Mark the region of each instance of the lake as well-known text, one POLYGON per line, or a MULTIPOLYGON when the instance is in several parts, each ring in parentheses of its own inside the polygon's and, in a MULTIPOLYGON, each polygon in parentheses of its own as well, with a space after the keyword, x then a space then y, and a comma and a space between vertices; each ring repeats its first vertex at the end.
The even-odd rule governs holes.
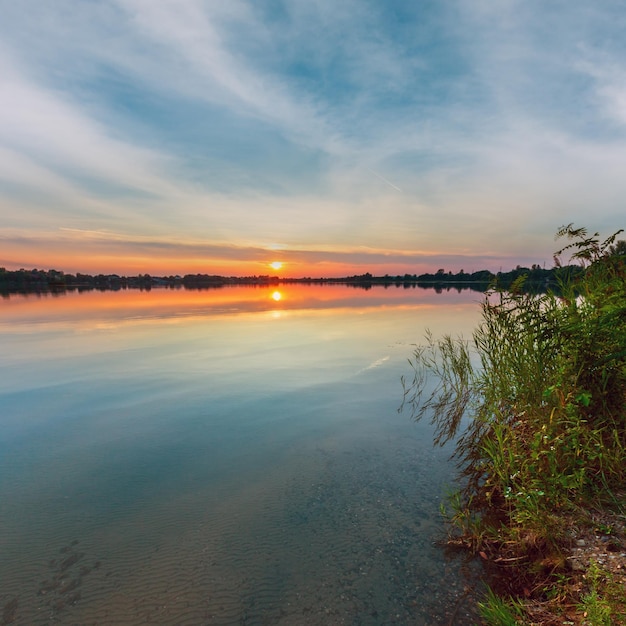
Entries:
POLYGON ((400 377, 412 375, 407 360, 426 331, 470 334, 480 315, 480 293, 394 287, 365 290, 344 285, 285 284, 269 287, 234 286, 202 291, 161 289, 12 296, 0 299, 0 584, 2 624, 372 624, 439 624, 474 624, 464 590, 467 583, 459 560, 446 558, 435 542, 445 536, 438 507, 456 472, 448 449, 433 448, 431 427, 399 412, 403 392, 400 377))

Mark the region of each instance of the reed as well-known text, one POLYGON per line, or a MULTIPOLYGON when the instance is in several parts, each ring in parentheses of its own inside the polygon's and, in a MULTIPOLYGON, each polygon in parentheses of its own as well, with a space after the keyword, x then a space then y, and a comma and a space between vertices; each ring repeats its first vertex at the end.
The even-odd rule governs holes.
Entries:
MULTIPOLYGON (((404 406, 409 407, 415 419, 431 419, 435 429, 435 443, 439 445, 452 441, 460 473, 460 488, 451 501, 449 518, 455 529, 454 539, 492 562, 507 563, 518 578, 517 590, 532 598, 534 588, 546 589, 536 581, 561 571, 569 524, 591 507, 621 506, 624 515, 623 490, 626 478, 626 256, 615 253, 617 232, 604 240, 568 225, 556 234, 569 241, 555 256, 557 268, 566 253, 584 269, 576 273, 563 268, 558 289, 542 294, 527 294, 520 279, 505 291, 494 285, 482 304, 482 318, 471 339, 448 336, 435 340, 430 333, 411 359, 413 377, 404 381, 404 406)), ((485 606, 496 605, 488 597, 485 606)))

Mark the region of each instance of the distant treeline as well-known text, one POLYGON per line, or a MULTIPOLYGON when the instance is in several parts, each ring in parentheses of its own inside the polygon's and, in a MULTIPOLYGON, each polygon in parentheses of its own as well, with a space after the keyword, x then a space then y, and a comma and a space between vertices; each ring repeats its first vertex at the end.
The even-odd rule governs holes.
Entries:
POLYGON ((502 272, 494 273, 488 270, 484 270, 468 273, 463 270, 455 273, 441 269, 434 273, 410 274, 377 277, 367 274, 349 277, 339 280, 344 283, 359 285, 367 284, 374 285, 402 284, 406 286, 415 285, 425 288, 444 289, 456 288, 461 289, 471 289, 476 291, 483 292, 493 287, 507 289, 516 282, 524 279, 524 288, 528 290, 544 290, 549 287, 558 285, 561 279, 567 276, 572 276, 583 271, 581 267, 575 266, 556 267, 551 269, 544 269, 535 264, 531 268, 519 266, 508 272, 502 272))
POLYGON ((0 293, 30 293, 57 292, 67 290, 111 290, 132 289, 149 290, 156 287, 168 288, 205 289, 218 288, 228 285, 270 285, 296 283, 325 284, 346 284, 359 288, 368 289, 374 286, 394 286, 431 288, 439 291, 453 289, 471 289, 482 293, 495 285, 505 289, 524 276, 524 288, 541 291, 559 283, 559 279, 567 275, 571 276, 583 270, 578 266, 558 267, 546 270, 535 264, 530 268, 518 266, 513 270, 495 274, 487 270, 467 273, 462 270, 456 273, 440 269, 434 273, 375 276, 370 273, 338 278, 280 278, 276 276, 264 276, 228 277, 216 275, 200 274, 157 276, 142 274, 128 277, 115 274, 71 274, 56 270, 24 269, 12 271, 0 267, 0 293))
POLYGON ((0 292, 8 293, 49 292, 68 290, 84 291, 89 290, 99 290, 103 291, 129 289, 149 290, 156 287, 197 289, 219 287, 229 284, 270 284, 278 280, 270 276, 226 277, 214 275, 199 274, 160 276, 152 276, 148 274, 141 274, 134 276, 122 276, 115 274, 101 274, 93 275, 80 273, 74 274, 65 273, 54 269, 46 270, 35 269, 29 270, 23 269, 12 271, 0 267, 0 292))

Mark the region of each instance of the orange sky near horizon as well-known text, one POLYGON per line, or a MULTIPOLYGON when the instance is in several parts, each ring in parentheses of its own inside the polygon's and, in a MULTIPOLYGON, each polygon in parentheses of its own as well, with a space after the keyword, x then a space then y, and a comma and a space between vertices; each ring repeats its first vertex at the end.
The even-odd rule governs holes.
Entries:
POLYGON ((280 257, 268 255, 267 261, 235 261, 219 259, 210 259, 123 257, 88 256, 82 257, 54 254, 41 254, 36 251, 24 262, 0 261, 0 265, 9 270, 29 269, 56 270, 71 274, 81 273, 92 274, 115 274, 130 276, 147 273, 156 276, 182 275, 199 273, 203 274, 240 277, 266 275, 288 278, 348 276, 369 272, 368 267, 328 262, 307 264, 301 261, 293 262, 281 261, 282 265, 278 270, 271 264, 277 262, 280 257))
MULTIPOLYGON (((91 274, 115 274, 130 276, 147 273, 154 276, 182 275, 199 273, 203 274, 240 277, 266 275, 288 278, 313 277, 338 277, 358 275, 369 272, 375 275, 400 275, 435 271, 442 265, 427 258, 421 263, 412 258, 403 263, 396 258, 386 263, 379 258, 369 261, 366 252, 360 255, 351 251, 339 251, 338 260, 333 260, 325 253, 288 250, 265 250, 241 248, 241 258, 236 258, 238 249, 231 250, 227 258, 193 256, 183 251, 180 255, 156 253, 148 256, 143 249, 133 253, 131 245, 120 251, 116 249, 109 250, 99 242, 76 244, 67 240, 57 245, 39 245, 35 242, 26 244, 18 242, 5 241, 0 252, 0 266, 10 270, 28 269, 55 270, 70 274, 82 273, 91 274)), ((446 269, 472 271, 489 268, 487 262, 476 258, 466 263, 444 264, 446 269)))
POLYGON ((113 274, 132 276, 146 273, 155 276, 202 274, 243 277, 267 275, 285 278, 327 278, 360 275, 368 272, 376 276, 432 273, 441 268, 455 273, 462 269, 469 273, 480 270, 507 271, 519 264, 529 266, 535 263, 546 263, 539 255, 507 257, 494 255, 487 252, 480 254, 447 254, 437 249, 393 252, 371 248, 330 247, 310 250, 284 247, 275 249, 271 246, 221 245, 182 241, 171 243, 159 239, 130 241, 111 239, 94 234, 88 237, 73 234, 56 237, 45 235, 29 238, 4 238, 0 243, 0 266, 10 270, 28 269, 55 270, 70 274, 113 274))

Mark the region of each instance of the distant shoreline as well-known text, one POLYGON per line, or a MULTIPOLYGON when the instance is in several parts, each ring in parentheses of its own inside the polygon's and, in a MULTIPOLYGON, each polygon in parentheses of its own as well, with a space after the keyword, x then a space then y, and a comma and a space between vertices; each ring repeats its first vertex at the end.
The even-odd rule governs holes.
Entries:
POLYGON ((571 275, 580 271, 578 266, 559 267, 547 270, 535 265, 531 268, 520 266, 508 272, 491 273, 488 269, 467 274, 462 270, 455 274, 440 269, 436 273, 375 276, 369 273, 345 277, 317 278, 306 277, 296 278, 285 278, 267 275, 238 277, 203 274, 156 276, 141 274, 134 276, 122 276, 115 274, 68 274, 55 270, 7 270, 0 267, 0 293, 44 293, 48 292, 134 289, 147 290, 155 288, 184 289, 211 289, 232 285, 273 286, 281 284, 342 284, 367 289, 377 286, 417 287, 439 289, 470 289, 482 293, 497 285, 505 289, 516 283, 523 283, 525 289, 540 291, 559 283, 564 275, 571 275))

